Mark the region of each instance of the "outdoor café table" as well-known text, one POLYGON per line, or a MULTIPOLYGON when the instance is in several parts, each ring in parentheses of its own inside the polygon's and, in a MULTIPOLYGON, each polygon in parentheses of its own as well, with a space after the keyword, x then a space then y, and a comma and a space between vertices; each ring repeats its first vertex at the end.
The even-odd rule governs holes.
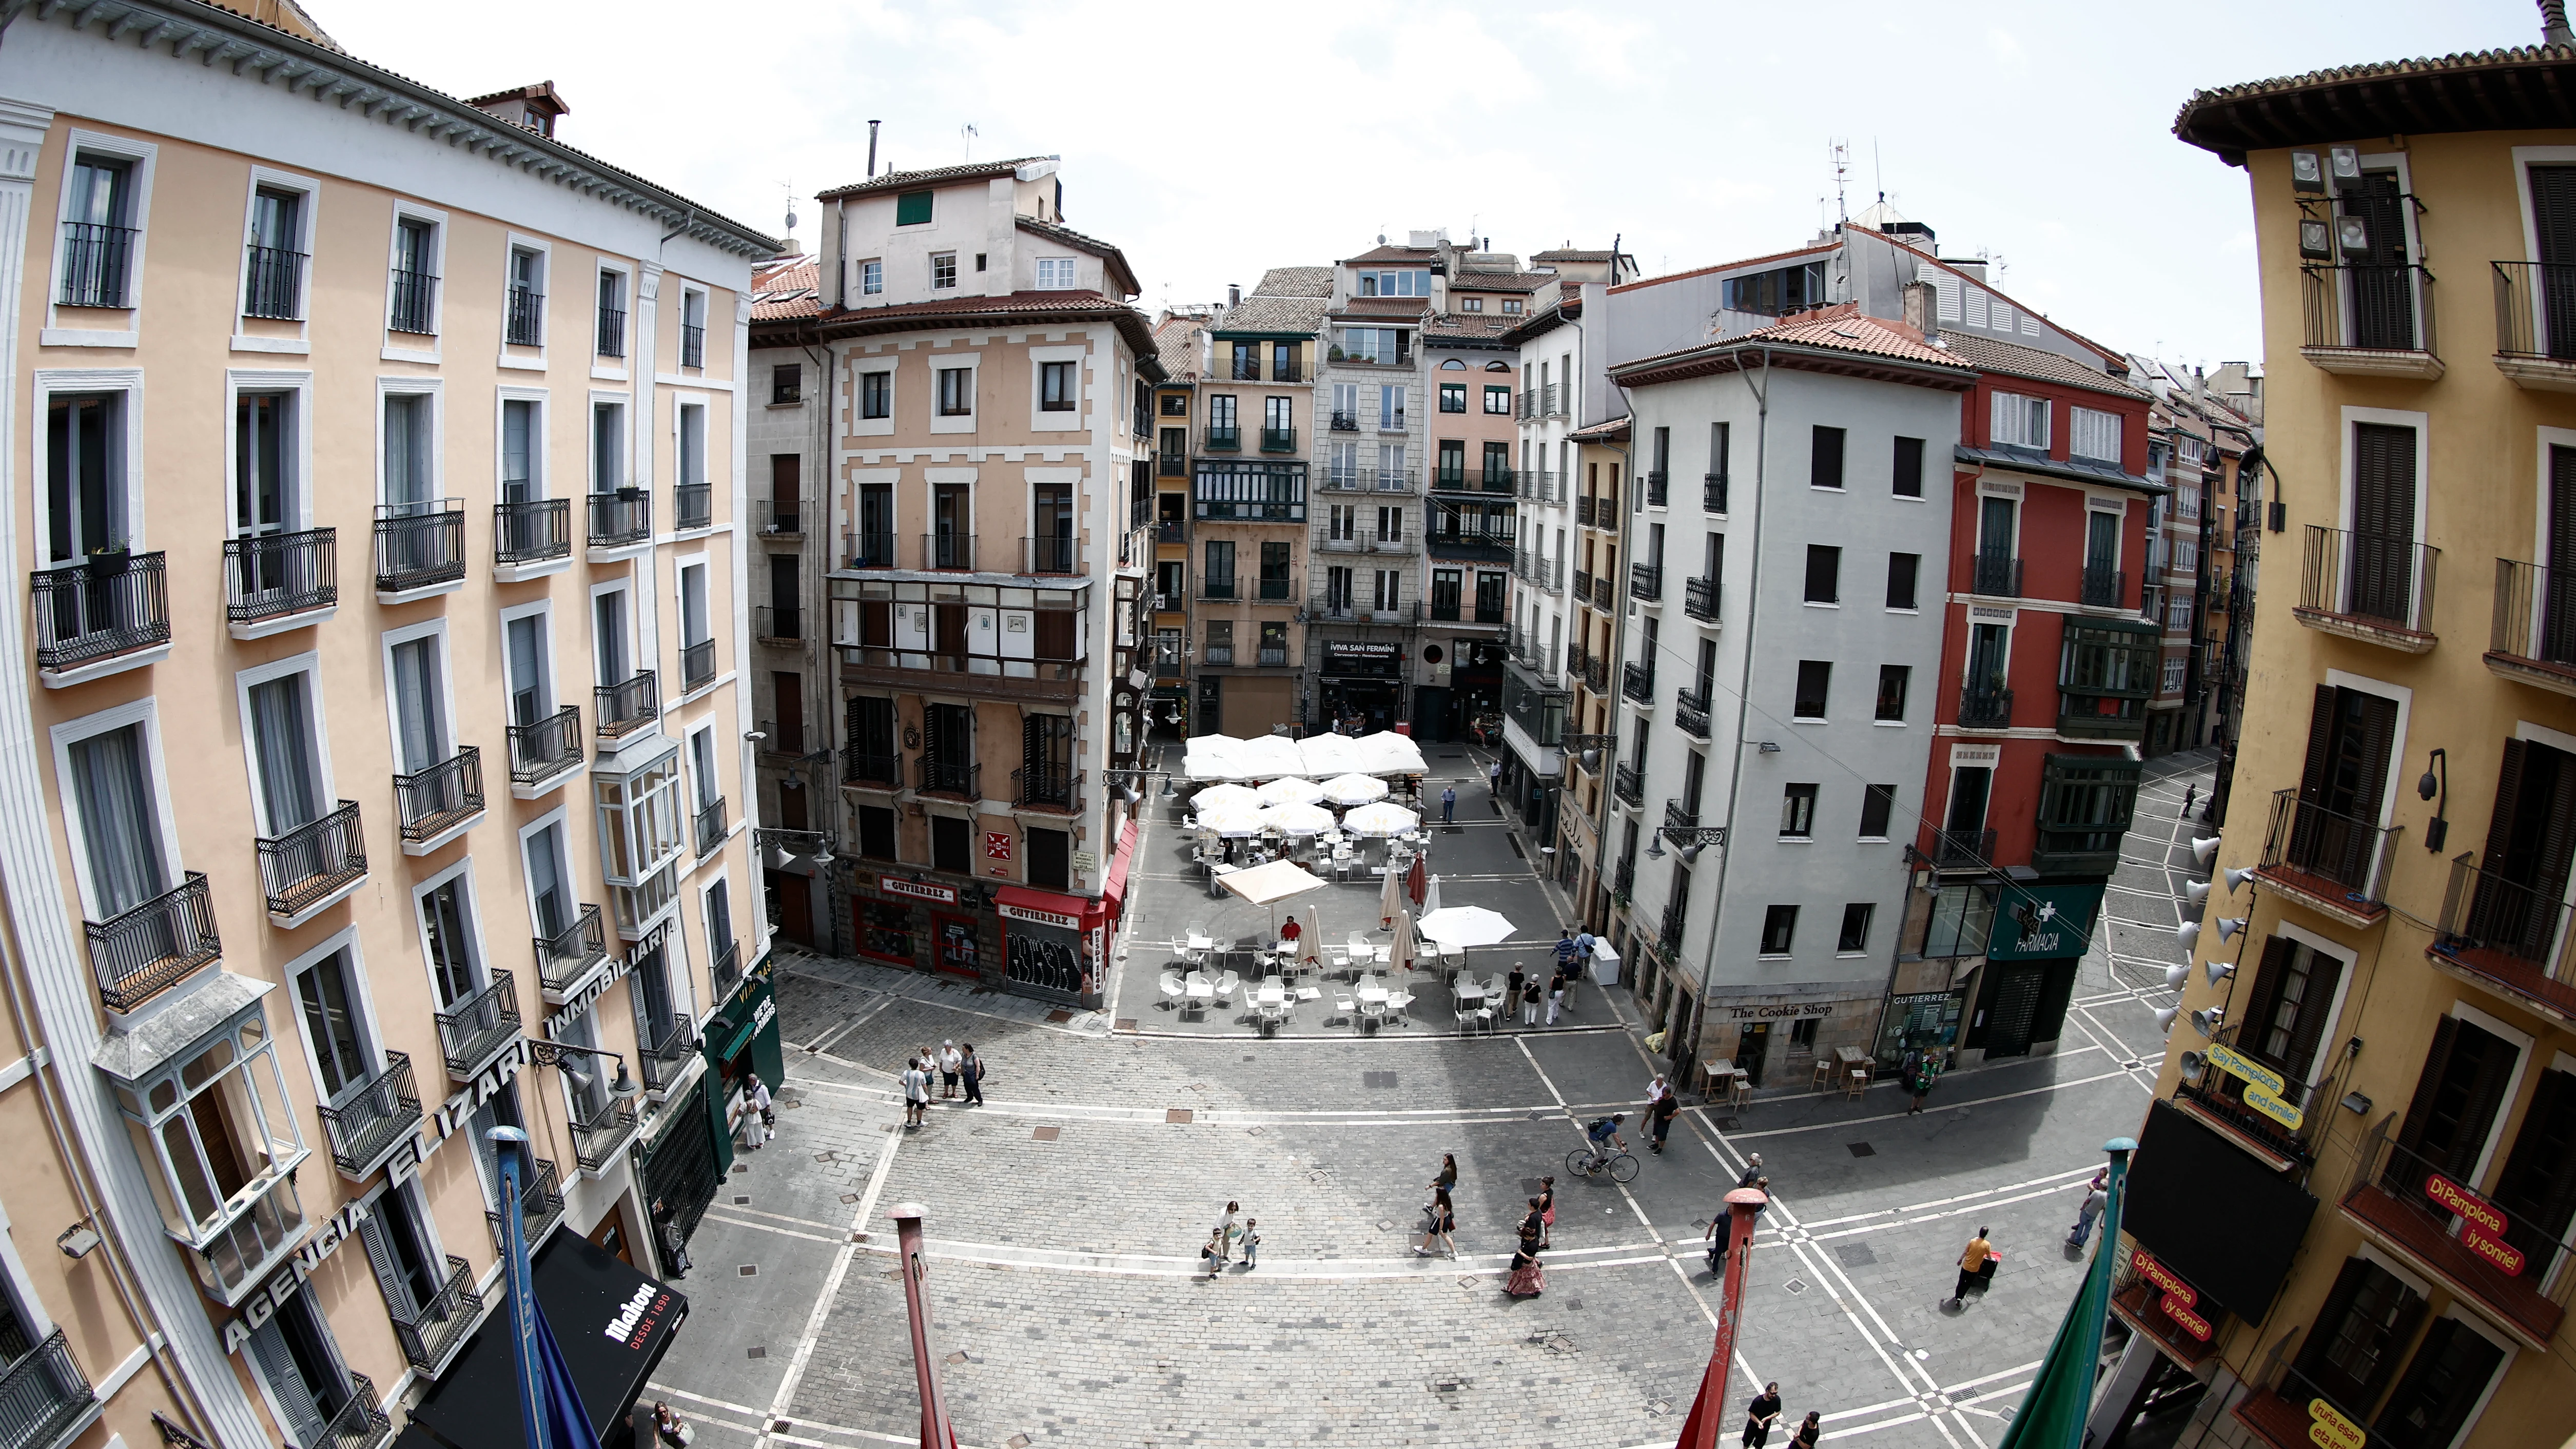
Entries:
POLYGON ((1731 1087, 1733 1078, 1739 1074, 1739 1069, 1730 1058, 1704 1058, 1702 1064, 1704 1095, 1718 1095, 1731 1087))

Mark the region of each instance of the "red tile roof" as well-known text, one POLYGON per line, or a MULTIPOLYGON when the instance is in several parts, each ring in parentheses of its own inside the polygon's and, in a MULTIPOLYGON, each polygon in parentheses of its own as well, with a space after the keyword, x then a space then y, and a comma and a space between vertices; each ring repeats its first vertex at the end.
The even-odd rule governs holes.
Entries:
POLYGON ((1503 291, 1527 293, 1547 284, 1563 280, 1556 272, 1491 272, 1463 270, 1451 277, 1450 291, 1503 291))
POLYGON ((1006 160, 929 168, 913 171, 888 171, 870 179, 817 193, 816 200, 822 201, 878 192, 907 190, 1015 174, 1022 167, 1039 162, 1061 160, 1052 156, 1032 156, 1006 160))
POLYGON ((1345 264, 1400 262, 1427 262, 1439 256, 1437 248, 1420 248, 1382 244, 1367 252, 1345 259, 1345 264))
POLYGON ((2146 400, 2152 395, 2130 384, 2084 366, 2081 362, 2051 351, 1964 332, 1943 333, 1944 344, 1960 360, 1984 372, 1997 373, 2097 391, 2130 400, 2146 400))
POLYGON ((752 280, 752 318, 756 321, 815 316, 821 312, 818 262, 811 256, 798 255, 776 259, 755 268, 752 280))
MULTIPOLYGON (((1964 387, 1974 381, 1975 369, 1960 356, 1928 344, 1920 332, 1904 323, 1862 314, 1856 303, 1844 303, 1801 314, 1765 328, 1731 338, 1613 364, 1612 373, 1634 374, 1674 369, 1671 376, 1690 376, 1696 362, 1728 367, 1745 349, 1770 344, 1809 353, 1844 354, 1856 363, 1872 358, 1902 364, 1908 369, 1933 368, 1951 376, 1948 385, 1964 387)), ((1893 374, 1921 379, 1920 371, 1893 374)))

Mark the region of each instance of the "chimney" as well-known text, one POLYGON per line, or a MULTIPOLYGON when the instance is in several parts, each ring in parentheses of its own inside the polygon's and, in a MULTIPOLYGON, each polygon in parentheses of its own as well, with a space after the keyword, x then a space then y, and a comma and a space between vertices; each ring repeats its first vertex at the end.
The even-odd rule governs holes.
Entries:
POLYGON ((1935 301, 1935 289, 1931 283, 1919 281, 1905 285, 1902 289, 1904 323, 1929 339, 1937 332, 1937 309, 1935 301))
POLYGON ((2564 0, 2540 0, 2539 6, 2543 20, 2543 46, 2559 47, 2576 45, 2576 33, 2572 33, 2568 22, 2564 0))
POLYGON ((1228 291, 1228 307, 1239 307, 1241 302, 1241 292, 1238 284, 1229 284, 1228 291))

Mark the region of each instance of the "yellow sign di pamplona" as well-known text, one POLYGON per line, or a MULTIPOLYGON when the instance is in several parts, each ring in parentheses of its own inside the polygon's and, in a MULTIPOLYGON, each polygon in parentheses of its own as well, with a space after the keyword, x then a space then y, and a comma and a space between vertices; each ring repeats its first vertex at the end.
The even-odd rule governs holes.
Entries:
POLYGON ((2213 1044, 2206 1055, 2210 1066, 2234 1075, 2247 1083, 2241 1097, 2248 1106, 2273 1118, 2291 1131, 2300 1128, 2304 1119, 2303 1110, 2283 1099, 2287 1083, 2279 1073, 2223 1045, 2213 1044))

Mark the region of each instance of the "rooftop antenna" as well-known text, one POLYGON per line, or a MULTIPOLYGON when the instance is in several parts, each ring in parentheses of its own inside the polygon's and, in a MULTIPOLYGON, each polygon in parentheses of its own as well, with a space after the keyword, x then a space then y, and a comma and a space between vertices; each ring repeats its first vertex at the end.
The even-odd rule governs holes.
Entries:
POLYGON ((981 135, 978 129, 972 122, 962 125, 960 129, 961 141, 965 153, 964 160, 971 163, 971 143, 981 135))
POLYGON ((1846 182, 1849 168, 1848 143, 1844 138, 1834 138, 1829 147, 1836 188, 1835 199, 1837 220, 1847 221, 1846 182))
POLYGON ((796 195, 794 185, 791 179, 781 183, 787 193, 787 208, 785 218, 785 231, 791 244, 794 232, 798 224, 798 218, 795 207, 796 195))
POLYGON ((868 153, 868 178, 872 179, 876 176, 877 160, 878 134, 881 123, 878 119, 871 119, 868 123, 869 130, 868 153))
POLYGON ((1879 138, 1873 137, 1873 161, 1874 183, 1878 203, 1883 206, 1886 201, 1886 191, 1884 187, 1883 166, 1880 154, 1879 138))

